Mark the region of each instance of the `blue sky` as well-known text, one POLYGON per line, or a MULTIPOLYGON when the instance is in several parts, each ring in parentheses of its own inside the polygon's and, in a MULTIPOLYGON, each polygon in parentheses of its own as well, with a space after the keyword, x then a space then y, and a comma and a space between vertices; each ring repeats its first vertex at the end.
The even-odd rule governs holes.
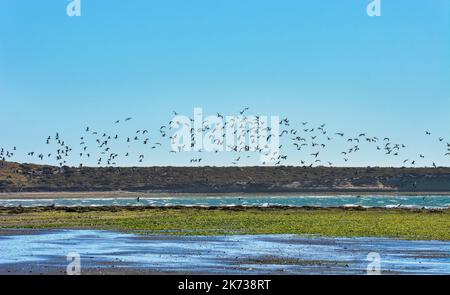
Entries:
MULTIPOLYGON (((367 0, 289 1, 186 0, 156 1, 82 0, 81 17, 68 17, 66 13, 67 0, 0 0, 0 147, 11 149, 14 145, 18 147, 14 160, 25 162, 40 162, 26 156, 27 151, 46 152, 45 138, 59 131, 67 141, 76 147, 86 125, 100 132, 131 134, 138 129, 150 129, 151 136, 172 118, 172 110, 191 116, 195 107, 202 107, 205 114, 221 113, 231 115, 248 106, 251 114, 274 115, 290 118, 293 126, 299 129, 301 120, 316 125, 326 123, 330 133, 343 131, 347 134, 367 133, 379 137, 387 136, 409 147, 400 158, 415 158, 419 152, 427 155, 426 161, 418 159, 419 165, 429 165, 433 161, 448 166, 450 157, 442 157, 446 150, 436 138, 443 137, 450 143, 450 2, 446 0, 419 1, 409 0, 382 0, 382 16, 369 18, 366 13, 367 0), (133 117, 129 124, 113 125, 114 120, 133 117), (432 130, 432 136, 424 136, 425 130, 432 130)), ((400 161, 366 148, 346 164, 339 155, 345 143, 336 142, 327 147, 327 159, 338 165, 365 166, 369 165, 398 166, 400 161)), ((170 155, 167 148, 149 153, 143 165, 189 165, 190 153, 170 155)), ((206 165, 227 165, 235 154, 204 155, 206 165)), ((306 156, 291 151, 287 164, 295 164, 306 156)), ((123 166, 137 164, 134 158, 120 161, 123 166)), ((122 153, 127 147, 117 146, 116 150, 122 153)), ((243 165, 259 164, 250 160, 243 165)))

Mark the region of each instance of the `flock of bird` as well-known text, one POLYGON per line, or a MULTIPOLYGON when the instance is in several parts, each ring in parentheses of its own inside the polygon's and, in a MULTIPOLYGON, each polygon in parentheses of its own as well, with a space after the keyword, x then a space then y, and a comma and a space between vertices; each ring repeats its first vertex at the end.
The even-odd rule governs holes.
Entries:
MULTIPOLYGON (((180 123, 175 121, 171 121, 166 125, 160 126, 158 130, 152 133, 147 129, 138 129, 133 134, 121 135, 114 133, 101 132, 90 127, 85 127, 76 146, 70 145, 59 132, 45 137, 44 142, 47 147, 46 151, 26 151, 27 157, 38 162, 55 162, 60 166, 65 166, 69 163, 78 163, 79 167, 83 167, 86 161, 93 162, 100 166, 116 166, 119 159, 127 159, 126 163, 149 163, 145 159, 151 159, 147 152, 162 148, 165 140, 169 140, 172 145, 176 142, 176 134, 169 137, 169 133, 180 123), (134 152, 137 145, 141 146, 138 153, 134 152), (117 148, 118 145, 125 145, 125 148, 117 148)), ((339 155, 345 163, 351 161, 351 157, 365 148, 372 146, 373 150, 382 153, 386 156, 397 157, 401 166, 415 167, 421 159, 421 163, 428 161, 423 153, 416 153, 416 157, 400 158, 407 145, 393 141, 388 137, 382 137, 372 136, 364 132, 354 135, 349 135, 343 132, 334 132, 329 130, 326 124, 314 126, 308 122, 293 123, 287 118, 282 118, 279 123, 280 130, 278 151, 292 151, 301 153, 297 166, 333 166, 333 162, 325 160, 322 156, 328 147, 337 141, 346 146, 339 155)), ((289 155, 270 150, 267 142, 271 140, 271 134, 272 128, 259 121, 260 116, 250 116, 256 120, 256 124, 246 126, 245 122, 249 108, 247 107, 240 111, 238 117, 244 119, 227 121, 219 127, 212 122, 204 120, 201 128, 197 130, 190 128, 191 147, 195 146, 195 133, 221 134, 218 138, 210 135, 213 142, 218 147, 214 152, 220 152, 219 147, 225 143, 225 128, 230 127, 233 131, 238 143, 227 146, 227 150, 236 153, 229 164, 238 165, 245 158, 250 158, 255 155, 262 154, 271 160, 260 164, 286 165, 289 155), (259 144, 263 135, 265 144, 259 144), (239 127, 244 132, 238 132, 239 127)), ((442 137, 435 138, 431 131, 426 130, 423 135, 443 145, 443 157, 450 157, 450 143, 442 137)), ((12 161, 18 150, 17 146, 7 149, 0 146, 0 161, 12 161)), ((202 156, 190 158, 189 164, 201 164, 206 162, 202 156)), ((186 149, 186 142, 175 149, 170 149, 168 153, 178 153, 186 149)), ((124 124, 132 120, 132 116, 121 120, 114 121, 114 125, 124 124)), ((430 161, 426 166, 438 167, 435 162, 430 161)), ((217 118, 223 120, 224 116, 217 113, 217 118)), ((201 149, 196 151, 198 155, 206 151, 201 149)), ((174 111, 174 116, 179 114, 174 111)))

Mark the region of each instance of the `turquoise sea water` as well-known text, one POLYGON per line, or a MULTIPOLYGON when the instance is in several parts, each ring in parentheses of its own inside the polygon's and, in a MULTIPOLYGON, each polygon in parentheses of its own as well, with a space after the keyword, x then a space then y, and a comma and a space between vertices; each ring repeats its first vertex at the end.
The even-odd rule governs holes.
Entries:
POLYGON ((424 195, 418 196, 396 195, 363 195, 359 196, 351 195, 304 196, 268 196, 242 195, 240 196, 182 196, 158 198, 126 198, 65 198, 43 199, 4 199, 0 200, 0 206, 49 206, 53 205, 58 206, 106 206, 110 205, 121 206, 140 206, 144 205, 161 206, 257 206, 263 207, 272 206, 291 206, 295 207, 306 206, 331 207, 348 206, 380 207, 429 208, 450 208, 450 195, 424 195))

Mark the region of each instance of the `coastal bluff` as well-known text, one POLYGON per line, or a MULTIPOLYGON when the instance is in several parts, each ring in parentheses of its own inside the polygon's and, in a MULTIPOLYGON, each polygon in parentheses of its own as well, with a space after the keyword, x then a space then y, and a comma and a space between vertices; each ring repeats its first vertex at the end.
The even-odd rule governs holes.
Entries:
POLYGON ((213 167, 209 166, 197 167, 88 167, 78 168, 65 166, 61 167, 10 162, 0 162, 0 192, 72 192, 109 191, 203 193, 297 193, 368 192, 450 192, 450 167, 426 168, 349 167, 298 167, 294 166, 262 167, 258 166, 248 167, 213 167))

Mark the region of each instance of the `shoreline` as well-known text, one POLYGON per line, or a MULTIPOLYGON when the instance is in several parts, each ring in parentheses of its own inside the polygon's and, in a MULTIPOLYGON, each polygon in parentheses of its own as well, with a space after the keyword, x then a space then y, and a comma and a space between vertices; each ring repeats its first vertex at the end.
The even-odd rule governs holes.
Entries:
POLYGON ((261 196, 337 196, 335 197, 344 196, 372 195, 387 196, 413 196, 424 195, 433 196, 450 195, 450 192, 443 191, 439 192, 433 191, 429 192, 425 191, 421 192, 405 191, 323 191, 306 192, 304 191, 296 192, 237 192, 229 193, 225 192, 203 193, 163 192, 147 192, 125 191, 89 191, 71 192, 63 191, 57 192, 53 191, 51 192, 0 192, 0 199, 60 199, 69 198, 73 199, 92 198, 103 198, 107 199, 118 198, 134 198, 138 197, 145 198, 161 198, 176 197, 180 198, 187 197, 237 197, 245 195, 249 197, 254 196, 256 197, 261 196))
MULTIPOLYGON (((293 206, 271 205, 263 207, 261 206, 244 205, 226 206, 210 206, 194 205, 190 206, 178 205, 163 206, 147 205, 132 206, 130 205, 110 205, 88 206, 31 206, 27 207, 15 206, 0 206, 0 213, 15 214, 46 212, 67 212, 72 213, 76 212, 80 213, 93 212, 116 212, 120 211, 125 212, 154 211, 187 210, 206 211, 256 211, 260 212, 271 211, 277 212, 290 211, 296 212, 315 211, 326 211, 361 212, 394 212, 417 213, 450 212, 450 208, 429 208, 419 207, 415 208, 401 207, 384 207, 344 206, 331 206, 327 207, 313 206, 293 206)), ((0 224, 0 229, 2 228, 0 224)))

